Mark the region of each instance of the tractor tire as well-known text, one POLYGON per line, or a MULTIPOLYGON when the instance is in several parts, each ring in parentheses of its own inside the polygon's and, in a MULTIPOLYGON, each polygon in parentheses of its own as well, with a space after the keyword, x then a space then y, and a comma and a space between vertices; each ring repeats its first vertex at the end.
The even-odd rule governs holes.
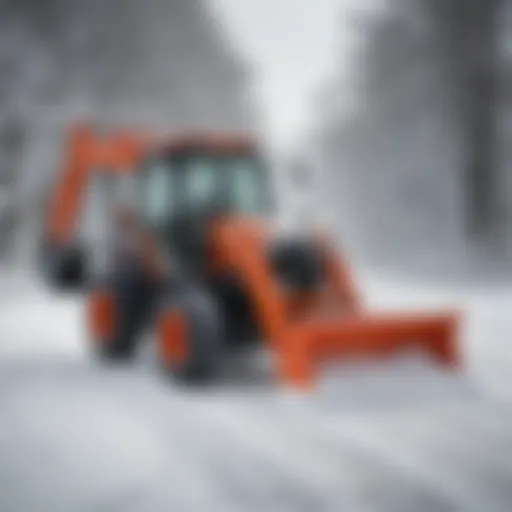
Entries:
POLYGON ((156 302, 156 295, 154 287, 148 282, 141 281, 139 276, 125 275, 112 276, 112 277, 95 286, 95 290, 100 290, 111 302, 113 320, 109 335, 93 335, 93 348, 95 353, 101 360, 113 362, 127 361, 134 358, 140 336, 151 320, 156 302))
MULTIPOLYGON (((184 338, 183 342, 186 346, 186 355, 182 361, 171 361, 161 356, 160 362, 164 372, 181 382, 189 384, 199 384, 209 382, 218 374, 222 358, 224 335, 223 323, 220 309, 212 296, 204 288, 193 286, 186 286, 176 290, 162 303, 159 313, 161 319, 163 315, 170 313, 179 315, 184 327, 184 338)), ((167 341, 161 338, 157 341, 160 346, 167 341)))
POLYGON ((43 245, 40 249, 39 254, 39 262, 40 270, 45 281, 49 283, 52 288, 60 292, 69 292, 80 291, 86 286, 87 280, 86 252, 79 246, 53 247, 43 245))

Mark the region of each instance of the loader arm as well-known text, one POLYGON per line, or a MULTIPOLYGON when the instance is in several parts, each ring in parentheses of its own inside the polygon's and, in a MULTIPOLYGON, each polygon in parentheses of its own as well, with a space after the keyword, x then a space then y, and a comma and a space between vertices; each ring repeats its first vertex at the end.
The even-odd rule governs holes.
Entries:
POLYGON ((291 320, 297 320, 307 316, 313 310, 327 315, 351 312, 355 314, 363 310, 363 301, 359 293, 344 261, 322 237, 318 237, 317 244, 324 255, 327 276, 325 289, 318 292, 290 294, 284 294, 278 283, 268 260, 267 245, 269 234, 264 223, 254 220, 239 220, 219 222, 213 234, 215 243, 213 252, 216 258, 215 265, 235 272, 250 294, 263 335, 273 344, 279 344, 283 330, 291 320))
MULTIPOLYGON (((43 254, 44 267, 52 283, 59 288, 79 288, 85 279, 85 256, 75 242, 76 232, 78 221, 90 178, 96 172, 111 174, 127 174, 135 172, 138 163, 155 138, 145 133, 129 131, 119 131, 106 137, 96 137, 88 125, 76 125, 69 132, 62 169, 58 177, 54 191, 50 201, 44 234, 43 254), (74 277, 68 278, 61 275, 69 276, 69 271, 74 277)), ((152 235, 140 225, 138 235, 141 263, 156 276, 161 277, 166 271, 165 259, 152 235)))
POLYGON ((104 139, 95 137, 92 130, 86 125, 77 125, 70 130, 62 168, 50 204, 46 226, 46 234, 49 243, 53 246, 62 247, 67 245, 73 240, 80 211, 91 174, 99 170, 106 173, 128 173, 133 171, 135 164, 148 144, 149 137, 143 134, 118 132, 104 139))

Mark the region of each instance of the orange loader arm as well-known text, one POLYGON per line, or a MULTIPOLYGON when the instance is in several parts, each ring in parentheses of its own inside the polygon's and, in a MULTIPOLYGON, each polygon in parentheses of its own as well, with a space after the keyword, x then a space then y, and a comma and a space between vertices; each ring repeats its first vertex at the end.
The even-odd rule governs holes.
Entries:
POLYGON ((103 172, 115 173, 132 172, 135 163, 147 146, 149 137, 143 134, 117 132, 104 139, 96 137, 89 125, 81 124, 72 127, 69 132, 65 156, 62 169, 50 204, 46 227, 46 234, 51 245, 64 246, 73 239, 78 218, 90 175, 99 169, 103 172))
MULTIPOLYGON (((73 245, 77 223, 90 176, 99 170, 105 173, 132 173, 137 163, 154 138, 144 133, 118 131, 106 137, 97 137, 89 125, 83 124, 72 126, 69 132, 63 166, 51 198, 45 228, 45 248, 47 256, 59 259, 59 254, 66 253, 73 245)), ((138 236, 142 263, 159 278, 166 272, 164 259, 150 234, 139 225, 138 236)))

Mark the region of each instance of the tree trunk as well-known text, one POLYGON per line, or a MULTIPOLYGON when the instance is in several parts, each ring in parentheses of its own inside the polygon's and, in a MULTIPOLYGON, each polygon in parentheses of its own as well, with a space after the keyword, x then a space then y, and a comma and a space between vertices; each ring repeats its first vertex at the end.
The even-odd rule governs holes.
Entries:
POLYGON ((465 44, 464 97, 463 128, 464 132, 466 217, 468 233, 478 237, 485 237, 495 230, 499 222, 500 211, 497 152, 497 115, 498 51, 497 22, 499 0, 473 0, 468 2, 467 9, 471 9, 467 21, 465 44))

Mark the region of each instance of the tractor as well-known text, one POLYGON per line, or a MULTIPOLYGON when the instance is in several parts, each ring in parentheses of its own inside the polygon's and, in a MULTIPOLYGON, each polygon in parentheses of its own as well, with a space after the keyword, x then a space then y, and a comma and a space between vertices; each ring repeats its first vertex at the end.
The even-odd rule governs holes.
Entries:
POLYGON ((458 315, 453 312, 425 313, 370 312, 365 306, 345 258, 328 234, 304 228, 301 233, 284 233, 275 222, 276 197, 268 163, 254 138, 238 133, 189 132, 163 138, 133 131, 120 131, 97 135, 88 125, 77 125, 70 129, 63 168, 52 190, 41 254, 46 277, 59 289, 85 289, 86 315, 91 350, 107 361, 124 360, 134 357, 142 330, 150 326, 156 337, 156 354, 164 370, 183 382, 209 381, 217 375, 227 352, 248 343, 263 343, 274 359, 276 376, 284 383, 305 390, 315 383, 320 364, 334 358, 375 358, 417 348, 431 355, 436 361, 451 366, 458 364, 458 315), (85 190, 91 176, 97 172, 134 176, 137 189, 130 214, 119 215, 119 225, 128 228, 134 250, 128 266, 117 260, 103 276, 90 276, 87 271, 87 250, 77 242, 76 232, 85 190))

